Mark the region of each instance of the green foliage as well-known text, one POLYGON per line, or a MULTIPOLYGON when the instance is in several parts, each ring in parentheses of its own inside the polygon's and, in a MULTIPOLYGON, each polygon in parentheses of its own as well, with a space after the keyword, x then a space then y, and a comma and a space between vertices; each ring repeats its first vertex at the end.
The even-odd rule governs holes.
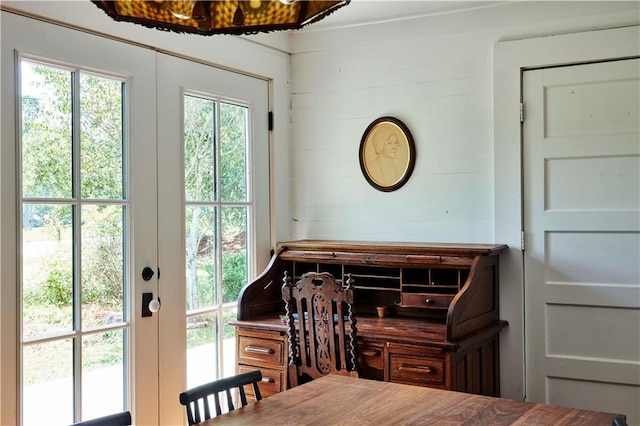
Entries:
POLYGON ((44 299, 50 304, 58 306, 69 305, 72 301, 72 275, 70 270, 59 269, 57 268, 50 270, 42 288, 44 293, 44 299))
POLYGON ((184 138, 185 168, 184 172, 185 178, 185 192, 187 200, 210 201, 214 200, 215 172, 215 136, 214 132, 215 114, 215 102, 191 96, 184 96, 184 138))
POLYGON ((247 185, 246 168, 247 144, 246 123, 248 122, 247 113, 247 108, 221 102, 220 107, 221 157, 221 201, 245 201, 247 197, 247 185))
POLYGON ((223 102, 218 103, 219 107, 220 133, 218 142, 215 131, 216 105, 215 101, 193 96, 186 96, 184 101, 185 115, 184 135, 185 141, 185 184, 187 200, 210 201, 218 199, 224 201, 245 201, 247 197, 247 131, 246 126, 248 121, 247 108, 223 102), (215 162, 216 150, 216 143, 220 143, 220 183, 219 194, 215 193, 216 166, 215 162))
POLYGON ((23 194, 28 197, 48 197, 57 198, 70 197, 72 193, 72 138, 71 115, 71 75, 69 71, 31 63, 30 67, 36 77, 31 81, 24 81, 22 84, 37 89, 38 97, 24 97, 22 101, 23 116, 22 149, 23 194))
POLYGON ((121 81, 80 73, 80 113, 81 157, 81 192, 83 198, 123 199, 123 153, 122 136, 123 132, 122 87, 121 81))
MULTIPOLYGON (((222 297, 224 303, 232 302, 237 300, 241 289, 247 283, 247 264, 246 255, 244 252, 226 253, 222 260, 222 297)), ((215 286, 216 280, 215 267, 209 263, 199 266, 198 271, 198 279, 195 285, 195 300, 197 304, 188 306, 188 309, 194 309, 198 307, 212 303, 216 300, 216 290, 215 286)))
POLYGON ((83 208, 82 213, 84 222, 83 227, 83 266, 82 299, 83 303, 91 302, 106 306, 117 306, 122 304, 123 296, 123 284, 124 280, 123 273, 123 212, 120 206, 106 206, 102 205, 83 208))
MULTIPOLYGON (((124 196, 123 83, 118 80, 70 70, 23 60, 24 72, 22 106, 22 195, 27 198, 98 200, 122 200, 124 196), (80 133, 73 134, 72 113, 79 113, 80 133), (71 96, 74 81, 79 81, 79 97, 71 96), (74 145, 74 139, 79 137, 79 146, 74 145), (80 156, 73 156, 78 147, 80 156)), ((199 96, 184 96, 184 127, 185 189, 187 202, 247 201, 248 108, 199 96)), ((60 202, 48 204, 24 203, 23 229, 45 228, 55 242, 66 241, 78 233, 77 224, 82 222, 81 278, 82 302, 108 307, 122 305, 123 291, 125 210, 121 207, 60 202)), ((215 301, 216 285, 222 285, 223 302, 235 301, 247 278, 246 235, 247 207, 200 205, 187 207, 185 229, 187 236, 187 307, 197 309, 201 301, 215 301), (215 259, 222 259, 222 283, 216 283, 215 259), (203 252, 203 241, 209 242, 203 252)), ((36 267, 42 271, 24 284, 24 300, 26 304, 70 305, 73 299, 74 270, 69 253, 63 253, 66 260, 49 258, 36 267)))
MULTIPOLYGON (((121 245, 113 243, 118 239, 106 239, 96 244, 95 255, 90 256, 87 260, 83 277, 82 290, 82 303, 93 303, 104 307, 121 306, 123 294, 121 267, 123 258, 116 253, 121 252, 121 245)), ((30 305, 36 305, 43 304, 55 306, 66 306, 71 305, 73 298, 73 275, 70 262, 66 262, 60 257, 55 257, 46 261, 42 268, 46 273, 42 281, 38 283, 32 283, 24 290, 24 303, 30 305)))
MULTIPOLYGON (((197 303, 195 307, 204 306, 215 303, 216 297, 216 291, 215 284, 216 280, 215 267, 210 264, 206 264, 198 268, 198 279, 196 284, 195 282, 195 288, 197 296, 196 303, 197 303)), ((189 309, 193 309, 194 307, 190 305, 189 309)))
MULTIPOLYGON (((23 197, 69 198, 74 197, 116 199, 122 199, 123 148, 122 143, 122 83, 117 80, 80 73, 80 155, 81 195, 73 185, 73 163, 72 112, 73 108, 71 92, 73 75, 71 71, 25 61, 22 68, 32 70, 24 73, 23 90, 32 94, 22 98, 23 121, 22 141, 23 197)), ((92 302, 107 306, 122 304, 123 260, 122 221, 122 209, 103 206, 83 208, 81 212, 70 204, 24 204, 23 228, 42 227, 59 243, 64 238, 71 238, 74 215, 82 214, 83 237, 82 276, 82 303, 92 302)), ((45 303, 57 306, 72 304, 73 295, 73 267, 59 257, 49 258, 40 267, 45 273, 40 282, 25 283, 25 303, 45 303)))
POLYGON ((247 283, 247 262, 245 252, 238 252, 232 254, 226 255, 223 260, 222 268, 223 278, 222 288, 223 296, 223 302, 227 302, 236 301, 239 295, 241 288, 247 283))
MULTIPOLYGON (((184 132, 185 144, 185 189, 187 201, 212 202, 247 201, 247 108, 235 105, 194 96, 184 96, 185 120, 184 132), (219 173, 220 188, 216 188, 216 167, 218 163, 220 168, 219 173), (216 117, 219 121, 219 135, 216 134, 216 117), (219 153, 220 162, 214 161, 219 153)), ((187 309, 196 309, 216 300, 214 257, 213 249, 218 235, 222 235, 222 281, 223 302, 236 301, 240 289, 247 281, 247 261, 243 246, 239 247, 225 243, 225 237, 246 234, 247 207, 224 206, 219 210, 210 206, 193 205, 187 207, 186 215, 187 309), (221 216, 222 231, 217 229, 216 213, 221 216), (204 245, 208 250, 202 250, 204 245)))
POLYGON ((60 245, 53 252, 51 256, 48 256, 39 269, 37 276, 41 276, 42 278, 29 283, 25 283, 23 297, 25 305, 47 305, 57 307, 67 306, 72 303, 73 291, 73 272, 70 248, 60 245))

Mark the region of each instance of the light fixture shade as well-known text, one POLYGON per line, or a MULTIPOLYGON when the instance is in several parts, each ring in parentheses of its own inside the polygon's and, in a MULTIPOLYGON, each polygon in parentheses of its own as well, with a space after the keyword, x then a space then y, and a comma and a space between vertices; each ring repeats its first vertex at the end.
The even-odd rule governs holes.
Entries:
POLYGON ((337 9, 348 4, 351 0, 331 1, 309 0, 228 0, 199 1, 186 0, 90 0, 115 20, 131 22, 154 28, 182 33, 190 33, 203 35, 224 34, 251 34, 281 30, 297 29, 323 18, 337 9))

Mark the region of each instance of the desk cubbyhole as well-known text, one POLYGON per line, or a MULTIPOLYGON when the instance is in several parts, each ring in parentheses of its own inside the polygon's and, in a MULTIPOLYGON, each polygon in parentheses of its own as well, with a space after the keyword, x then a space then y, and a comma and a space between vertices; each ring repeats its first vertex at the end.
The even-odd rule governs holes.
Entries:
POLYGON ((425 268, 402 268, 402 280, 403 284, 420 284, 425 285, 429 283, 429 269, 425 268))
POLYGON ((344 265, 344 275, 350 273, 355 276, 362 276, 364 277, 369 276, 373 276, 381 278, 389 278, 397 280, 401 279, 400 278, 400 268, 373 266, 351 265, 344 265))
POLYGON ((397 279, 392 279, 385 277, 370 276, 354 275, 352 273, 352 277, 353 283, 355 288, 378 289, 385 290, 391 290, 400 291, 400 280, 396 278, 397 279))
POLYGON ((342 265, 338 264, 318 264, 318 272, 327 272, 334 276, 337 280, 341 280, 342 278, 342 265))
POLYGON ((311 272, 318 272, 318 263, 313 263, 297 262, 293 264, 293 276, 297 281, 304 273, 311 272))
POLYGON ((354 304, 357 306, 356 311, 356 316, 360 314, 377 314, 376 306, 396 306, 400 301, 401 296, 399 291, 383 291, 359 288, 357 286, 354 291, 354 304))
POLYGON ((431 269, 429 279, 429 285, 434 286, 442 286, 451 287, 456 289, 460 288, 461 283, 460 280, 461 278, 459 269, 431 269))

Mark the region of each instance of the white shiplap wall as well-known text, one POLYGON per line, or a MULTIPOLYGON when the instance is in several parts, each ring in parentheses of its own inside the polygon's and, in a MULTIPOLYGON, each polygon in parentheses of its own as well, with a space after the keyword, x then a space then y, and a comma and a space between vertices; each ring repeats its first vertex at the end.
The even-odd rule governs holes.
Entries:
POLYGON ((491 79, 491 45, 477 42, 473 37, 441 36, 431 40, 436 50, 429 53, 423 40, 389 43, 294 55, 293 62, 293 145, 294 229, 297 237, 315 237, 345 239, 426 241, 488 241, 493 234, 492 213, 491 86, 483 83, 491 79), (361 174, 358 159, 359 144, 364 130, 376 117, 390 115, 402 119, 412 132, 417 152, 414 173, 405 186, 393 193, 384 193, 371 188, 361 174))
POLYGON ((519 38, 633 24, 638 22, 638 2, 522 2, 481 7, 471 11, 418 18, 400 22, 317 31, 305 30, 293 35, 292 76, 292 138, 291 151, 292 207, 292 237, 368 240, 470 242, 492 242, 494 237, 493 148, 493 49, 496 41, 507 38, 519 38), (392 193, 383 193, 369 186, 360 172, 358 153, 361 137, 368 123, 386 114, 400 118, 411 129, 416 145, 417 159, 412 177, 405 186, 392 193))

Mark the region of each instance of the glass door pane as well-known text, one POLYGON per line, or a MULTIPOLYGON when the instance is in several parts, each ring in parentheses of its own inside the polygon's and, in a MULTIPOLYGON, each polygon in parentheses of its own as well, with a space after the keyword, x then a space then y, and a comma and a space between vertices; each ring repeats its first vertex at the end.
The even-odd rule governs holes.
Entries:
POLYGON ((129 358, 127 351, 131 325, 126 308, 128 287, 124 254, 128 202, 124 190, 125 159, 123 141, 123 126, 125 85, 122 79, 88 73, 76 68, 65 68, 41 61, 21 59, 21 89, 22 251, 22 347, 23 421, 24 425, 63 424, 127 409, 125 372, 129 358))
POLYGON ((228 327, 228 321, 235 317, 235 308, 240 289, 247 281, 247 217, 253 208, 247 194, 248 171, 247 166, 248 141, 247 134, 249 108, 207 97, 185 94, 184 99, 185 216, 187 348, 187 388, 235 373, 235 345, 233 328, 228 327))

